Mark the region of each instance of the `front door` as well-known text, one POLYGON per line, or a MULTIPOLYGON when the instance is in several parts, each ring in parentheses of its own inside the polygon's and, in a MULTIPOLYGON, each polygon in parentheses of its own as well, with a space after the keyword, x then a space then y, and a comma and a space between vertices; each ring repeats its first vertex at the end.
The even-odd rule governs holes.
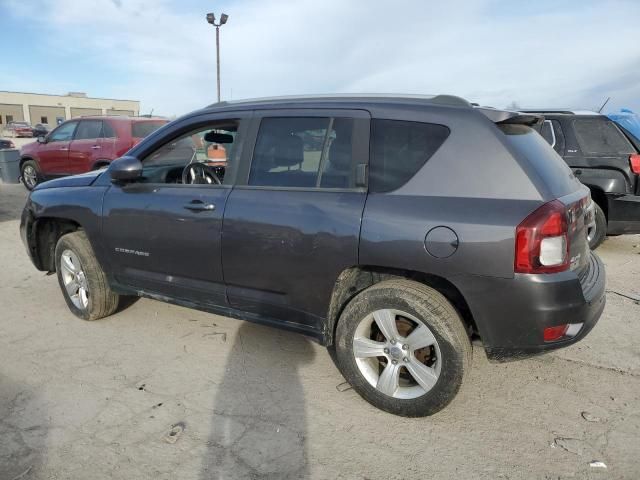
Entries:
POLYGON ((243 164, 251 164, 241 175, 228 200, 225 214, 222 246, 224 273, 230 306, 262 316, 263 320, 295 324, 297 328, 316 333, 321 330, 336 280, 344 269, 358 264, 358 246, 361 217, 366 198, 366 187, 358 180, 356 172, 364 172, 368 157, 369 113, 362 111, 326 110, 322 111, 289 110, 285 111, 260 112, 252 122, 252 138, 256 138, 253 152, 247 152, 243 164))
POLYGON ((61 125, 54 130, 48 135, 44 144, 39 144, 38 153, 39 166, 44 175, 58 175, 66 173, 67 164, 69 155, 69 147, 78 123, 77 121, 71 121, 61 125))
POLYGON ((142 160, 143 166, 143 179, 134 183, 111 186, 104 197, 103 218, 103 242, 108 258, 112 259, 109 269, 114 278, 120 283, 148 293, 210 305, 226 305, 225 288, 222 275, 221 244, 222 221, 228 196, 231 190, 236 147, 242 135, 241 120, 235 119, 185 125, 181 134, 164 140, 157 140, 157 146, 142 160), (207 147, 221 141, 229 155, 225 166, 214 170, 207 165, 207 147))

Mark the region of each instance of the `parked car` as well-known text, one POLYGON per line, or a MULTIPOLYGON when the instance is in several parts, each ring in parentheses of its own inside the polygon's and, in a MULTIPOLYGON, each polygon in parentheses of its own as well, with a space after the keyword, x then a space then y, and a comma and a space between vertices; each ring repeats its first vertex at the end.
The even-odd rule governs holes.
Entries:
POLYGON ((34 137, 45 136, 49 133, 50 129, 49 125, 47 124, 37 123, 32 129, 33 135, 34 137))
POLYGON ((14 122, 16 121, 8 123, 5 130, 8 135, 14 138, 19 137, 33 137, 32 128, 28 122, 14 122))
POLYGON ((81 319, 94 320, 113 314, 122 296, 142 296, 303 333, 334 350, 336 363, 346 379, 363 398, 383 410, 405 416, 430 415, 445 407, 456 395, 471 368, 471 338, 480 338, 490 359, 519 358, 573 344, 587 335, 599 318, 605 303, 605 267, 587 245, 590 193, 533 127, 541 117, 475 107, 459 97, 321 96, 224 102, 187 115, 156 131, 105 170, 43 183, 30 194, 21 219, 20 233, 36 269, 55 273, 69 309, 81 319), (226 159, 222 176, 207 163, 210 145, 224 145, 226 159))
POLYGON ((589 188, 595 205, 595 222, 589 230, 589 242, 592 249, 597 248, 605 239, 609 235, 640 233, 640 142, 610 119, 595 112, 563 110, 527 110, 526 112, 544 115, 545 119, 539 131, 571 168, 578 179, 589 188))
POLYGON ((143 138, 167 122, 163 119, 111 116, 96 116, 94 117, 85 117, 64 122, 46 136, 39 136, 37 142, 28 144, 22 147, 20 153, 20 167, 22 180, 26 188, 31 190, 39 183, 50 178, 78 174, 105 167, 114 159, 120 157, 143 138))
POLYGON ((11 140, 0 138, 0 150, 5 149, 14 149, 15 147, 14 143, 11 140))

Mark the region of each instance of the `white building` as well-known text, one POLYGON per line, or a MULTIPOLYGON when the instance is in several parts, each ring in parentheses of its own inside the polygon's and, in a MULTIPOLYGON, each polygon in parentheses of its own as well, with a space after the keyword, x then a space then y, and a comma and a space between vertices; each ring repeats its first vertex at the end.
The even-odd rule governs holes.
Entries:
POLYGON ((139 101, 98 98, 92 98, 81 92, 71 92, 66 95, 55 95, 31 93, 0 91, 0 131, 3 126, 12 121, 26 121, 34 125, 38 123, 48 124, 52 127, 68 119, 89 115, 123 115, 138 116, 140 107, 139 101))

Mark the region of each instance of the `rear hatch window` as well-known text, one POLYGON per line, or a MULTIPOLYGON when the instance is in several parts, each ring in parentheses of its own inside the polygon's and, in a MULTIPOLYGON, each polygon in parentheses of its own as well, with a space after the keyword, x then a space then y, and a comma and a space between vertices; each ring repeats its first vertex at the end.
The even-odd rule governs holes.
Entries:
POLYGON ((573 121, 574 129, 579 146, 584 154, 595 155, 628 155, 636 152, 628 140, 612 121, 601 119, 577 119, 573 121))
POLYGON ((165 121, 133 121, 132 124, 132 138, 143 138, 147 136, 168 122, 165 121))

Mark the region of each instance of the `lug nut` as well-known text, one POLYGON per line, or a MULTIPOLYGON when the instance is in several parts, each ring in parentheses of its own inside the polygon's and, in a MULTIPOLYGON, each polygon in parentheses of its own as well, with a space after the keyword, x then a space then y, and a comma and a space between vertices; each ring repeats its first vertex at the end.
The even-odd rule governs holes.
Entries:
POLYGON ((408 363, 409 361, 410 360, 406 357, 404 357, 403 360, 403 362, 408 363))
POLYGON ((408 346, 407 344, 403 344, 402 349, 404 350, 408 350, 408 346))
POLYGON ((389 349, 388 348, 384 348, 384 353, 387 354, 389 353, 389 349))
POLYGON ((397 360, 393 359, 395 360, 392 360, 392 364, 395 365, 398 363, 397 360))
POLYGON ((394 338, 392 338, 391 341, 392 344, 395 344, 396 343, 396 339, 394 338))

